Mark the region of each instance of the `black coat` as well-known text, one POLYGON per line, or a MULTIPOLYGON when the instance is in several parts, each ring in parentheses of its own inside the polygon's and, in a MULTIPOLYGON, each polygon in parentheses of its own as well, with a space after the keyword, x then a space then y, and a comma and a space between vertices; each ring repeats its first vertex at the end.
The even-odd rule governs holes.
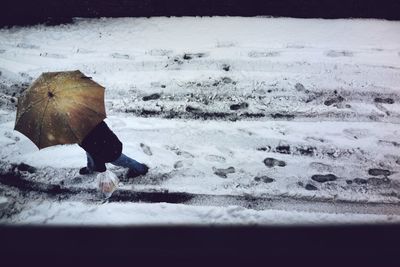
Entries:
POLYGON ((80 146, 91 155, 95 162, 96 166, 104 165, 104 163, 110 162, 114 161, 119 158, 122 152, 122 144, 116 135, 112 132, 104 121, 102 121, 85 137, 80 146))

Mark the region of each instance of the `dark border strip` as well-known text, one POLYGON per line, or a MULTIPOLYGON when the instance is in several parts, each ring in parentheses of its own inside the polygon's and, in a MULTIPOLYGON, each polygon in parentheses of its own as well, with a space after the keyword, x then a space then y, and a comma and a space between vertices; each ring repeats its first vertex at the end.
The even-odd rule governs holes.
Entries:
POLYGON ((400 20, 400 1, 394 0, 220 0, 216 1, 210 0, 117 0, 111 1, 107 0, 6 0, 1 3, 0 26, 27 25, 42 23, 53 25, 72 22, 72 17, 85 17, 89 18, 102 17, 139 17, 162 16, 264 16, 310 18, 326 18, 330 19, 341 18, 374 18, 394 20, 400 20))
POLYGON ((235 266, 250 266, 250 264, 259 263, 263 266, 280 266, 287 263, 296 266, 398 266, 400 225, 377 225, 373 226, 357 225, 358 226, 294 227, 196 227, 191 226, 171 227, 118 227, 12 226, 0 226, 0 239, 1 263, 5 266, 119 266, 122 262, 130 266, 154 266, 172 266, 168 263, 174 262, 174 266, 178 265, 193 266, 235 266))

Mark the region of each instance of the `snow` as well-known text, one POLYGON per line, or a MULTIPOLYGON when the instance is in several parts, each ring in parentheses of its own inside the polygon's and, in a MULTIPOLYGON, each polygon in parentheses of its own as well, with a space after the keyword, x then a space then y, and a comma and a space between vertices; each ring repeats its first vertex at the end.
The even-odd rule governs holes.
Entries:
POLYGON ((321 225, 354 224, 361 223, 365 224, 384 223, 396 223, 400 222, 400 216, 396 215, 346 214, 312 213, 306 212, 275 210, 267 210, 257 211, 236 206, 221 207, 197 206, 192 207, 181 204, 150 204, 138 203, 134 205, 123 205, 115 203, 109 203, 101 205, 88 205, 81 202, 76 202, 66 201, 62 203, 56 203, 48 201, 44 201, 38 205, 33 205, 20 213, 14 219, 13 223, 34 224, 60 224, 95 225, 100 223, 104 225, 224 225, 290 225, 294 224, 301 225, 321 225))
MULTIPOLYGON (((390 198, 379 196, 380 191, 367 194, 355 191, 346 184, 346 179, 366 176, 369 168, 378 167, 380 162, 394 161, 399 149, 390 145, 379 144, 378 140, 397 140, 398 126, 393 124, 354 122, 330 122, 240 121, 236 122, 196 121, 169 120, 153 118, 135 118, 125 115, 109 116, 106 121, 124 144, 123 153, 147 164, 158 172, 168 173, 173 177, 163 182, 159 187, 144 183, 133 185, 137 189, 163 188, 172 191, 213 194, 236 194, 241 195, 245 193, 254 195, 273 194, 306 195, 330 197, 335 193, 339 199, 348 200, 388 201, 390 198), (325 191, 311 192, 298 185, 298 181, 307 181, 315 173, 333 173, 339 177, 339 186, 347 187, 345 190, 336 187, 330 190, 328 185, 325 191), (305 157, 294 150, 294 154, 278 154, 274 152, 256 150, 268 146, 275 147, 286 144, 300 148, 309 146, 316 147, 316 157, 305 157), (276 158, 285 161, 286 167, 266 168, 263 160, 268 157, 276 158), (227 168, 231 166, 235 168, 236 172, 228 175, 229 179, 220 178, 214 174, 213 168, 227 168), (343 158, 339 158, 332 163, 332 158, 326 154, 333 146, 339 153, 354 153, 343 158), (276 180, 273 184, 266 184, 255 182, 254 177, 266 175, 276 180), (147 144, 151 149, 151 155, 144 154, 139 144, 147 144), (317 137, 323 137, 325 141, 321 144, 317 137), (173 167, 179 161, 179 168, 173 167), (380 129, 384 124, 385 132, 380 129), (358 135, 359 139, 354 139, 354 135, 358 135), (394 155, 390 158, 384 155, 394 155)), ((86 157, 81 148, 75 145, 58 146, 37 150, 31 142, 21 134, 12 131, 12 125, 8 123, 2 127, 0 133, 4 131, 13 134, 21 140, 15 144, 7 146, 11 139, 5 138, 3 153, 16 162, 23 162, 37 167, 78 168, 85 164, 86 157)))
MULTIPOLYGON (((72 25, 19 27, 0 29, 0 163, 25 163, 41 169, 49 174, 44 177, 30 177, 42 182, 68 183, 85 163, 85 154, 77 144, 51 147, 39 151, 28 138, 13 130, 16 110, 11 100, 43 72, 78 69, 106 88, 107 123, 124 144, 124 154, 150 165, 150 174, 128 182, 122 181, 119 186, 126 190, 183 192, 194 194, 288 198, 308 200, 343 201, 358 203, 399 203, 400 195, 400 95, 400 22, 379 20, 353 19, 325 20, 319 19, 214 17, 208 18, 124 18, 76 19, 72 25), (338 180, 319 184, 310 177, 317 175, 334 174, 338 180), (390 176, 370 176, 369 169, 390 170, 390 176), (284 166, 265 166, 264 158, 272 158, 284 162, 284 166), (157 93, 157 99, 146 101, 142 97, 157 93), (271 183, 255 178, 263 176, 273 178, 271 183), (357 184, 355 178, 365 179, 365 184, 357 184), (307 184, 315 186, 318 190, 307 190, 307 184), (231 105, 245 103, 236 110, 231 105), (227 170, 234 166, 233 174, 227 170)), ((219 206, 161 203, 89 203, 79 200, 51 201, 44 197, 40 200, 26 202, 20 212, 3 221, 12 223, 125 224, 198 224, 228 223, 251 224, 368 223, 398 221, 398 209, 387 209, 386 214, 352 213, 296 210, 286 204, 275 210, 256 210, 223 203, 219 206)), ((95 188, 88 178, 79 187, 95 188)), ((119 169, 109 164, 109 168, 118 173, 119 169)), ((0 196, 6 192, 7 188, 0 191, 0 196)))

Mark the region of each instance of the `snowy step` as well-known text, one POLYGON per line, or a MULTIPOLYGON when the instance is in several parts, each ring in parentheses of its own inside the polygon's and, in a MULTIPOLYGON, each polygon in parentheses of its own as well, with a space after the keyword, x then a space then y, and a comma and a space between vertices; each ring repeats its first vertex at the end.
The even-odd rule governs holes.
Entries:
MULTIPOLYGON (((81 195, 81 199, 86 199, 86 202, 113 202, 136 203, 158 203, 181 204, 192 206, 209 206, 222 207, 237 206, 249 209, 258 210, 285 210, 307 212, 314 212, 342 214, 346 213, 359 214, 385 214, 400 215, 400 206, 396 203, 372 203, 368 202, 336 201, 328 199, 313 197, 303 197, 267 196, 258 197, 247 195, 219 195, 201 194, 182 192, 170 192, 166 190, 140 191, 123 189, 117 189, 109 199, 102 199, 100 195, 96 189, 69 187, 60 187, 59 185, 49 184, 27 180, 18 176, 8 176, 2 175, 0 178, 1 185, 18 190, 22 193, 31 193, 30 197, 26 197, 26 201, 35 194, 39 194, 44 199, 69 199, 81 195)), ((0 207, 5 208, 8 201, 3 196, 0 200, 0 207)))

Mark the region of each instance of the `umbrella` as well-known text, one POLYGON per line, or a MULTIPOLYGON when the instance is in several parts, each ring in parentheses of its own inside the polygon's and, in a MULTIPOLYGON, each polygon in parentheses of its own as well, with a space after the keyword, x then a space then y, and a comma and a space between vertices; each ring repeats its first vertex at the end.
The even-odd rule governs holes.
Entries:
POLYGON ((36 80, 32 84, 18 99, 16 120, 14 129, 20 132, 26 136, 40 149, 51 146, 61 144, 66 144, 81 143, 84 138, 95 126, 106 118, 104 99, 104 94, 105 88, 95 82, 77 70, 78 71, 54 72, 50 72, 44 73, 36 80))

